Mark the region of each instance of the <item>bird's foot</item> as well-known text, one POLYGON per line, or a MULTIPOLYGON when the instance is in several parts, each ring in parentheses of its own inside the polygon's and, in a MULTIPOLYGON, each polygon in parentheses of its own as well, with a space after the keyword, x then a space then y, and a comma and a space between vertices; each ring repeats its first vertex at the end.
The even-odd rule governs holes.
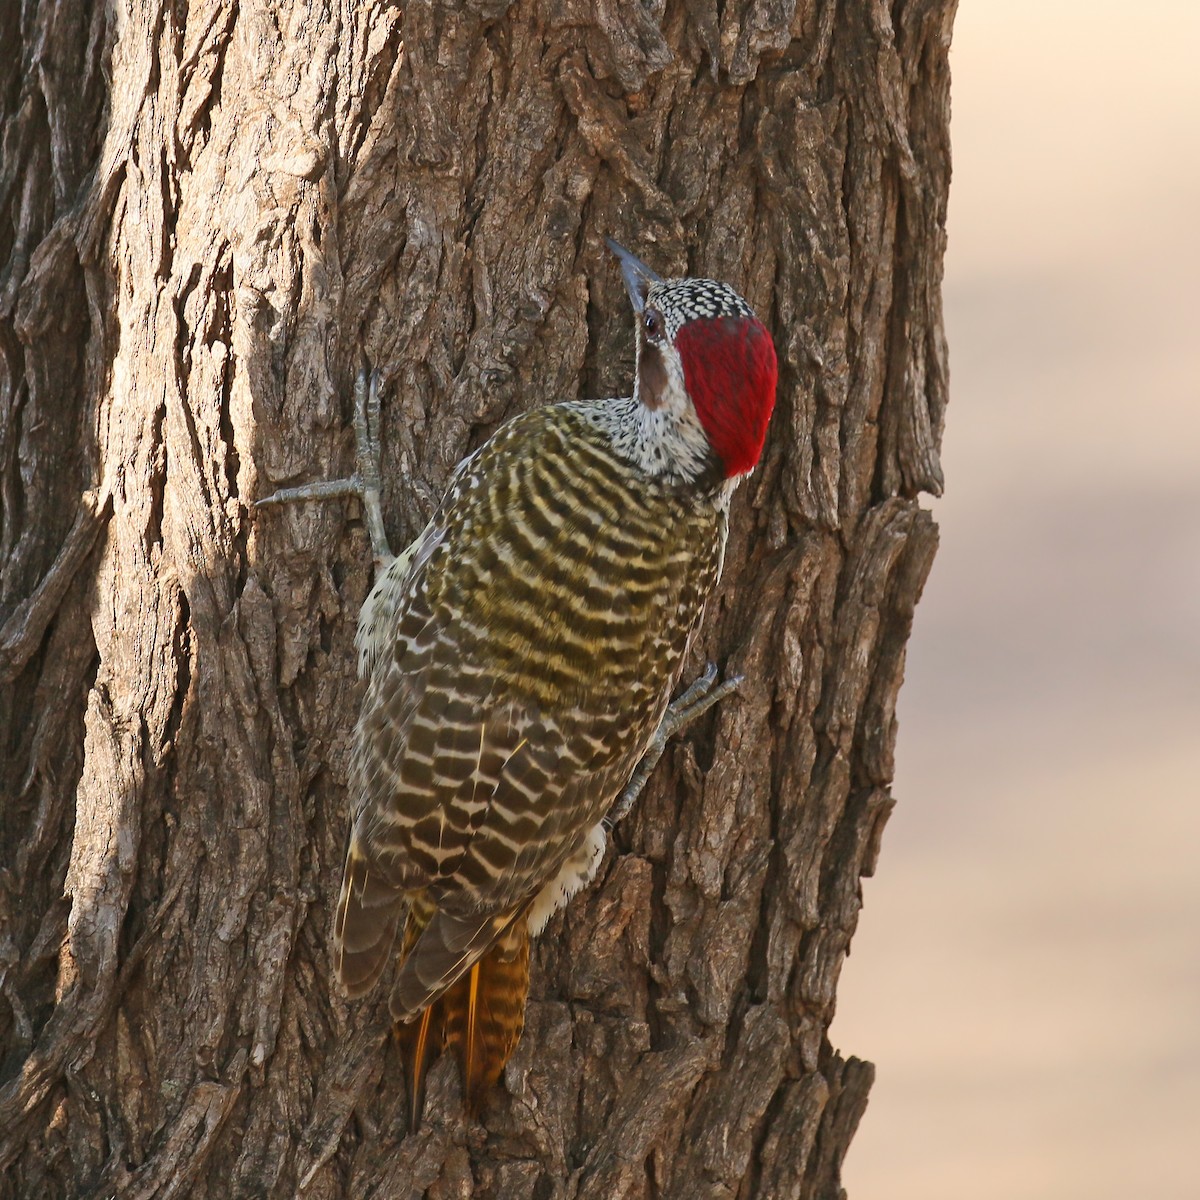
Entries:
POLYGON ((669 740, 727 696, 736 691, 744 680, 744 676, 736 675, 717 684, 718 667, 713 663, 709 663, 704 673, 670 704, 656 733, 623 792, 603 820, 605 827, 611 830, 632 808, 661 757, 669 740))
POLYGON ((382 517, 380 494, 380 457, 379 434, 381 408, 379 373, 360 370, 355 381, 355 402, 353 424, 356 443, 356 471, 351 477, 314 483, 282 489, 256 502, 256 507, 356 495, 360 499, 376 565, 381 566, 393 557, 387 539, 382 517))

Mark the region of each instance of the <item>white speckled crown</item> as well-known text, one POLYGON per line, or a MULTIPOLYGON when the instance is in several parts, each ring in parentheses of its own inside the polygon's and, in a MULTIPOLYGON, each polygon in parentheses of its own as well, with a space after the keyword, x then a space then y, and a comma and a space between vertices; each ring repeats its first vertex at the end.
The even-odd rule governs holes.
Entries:
POLYGON ((744 299, 727 284, 709 279, 684 278, 657 282, 651 285, 646 296, 646 306, 655 308, 661 315, 666 327, 666 336, 673 342, 679 328, 691 320, 717 318, 728 316, 754 318, 754 313, 744 299))

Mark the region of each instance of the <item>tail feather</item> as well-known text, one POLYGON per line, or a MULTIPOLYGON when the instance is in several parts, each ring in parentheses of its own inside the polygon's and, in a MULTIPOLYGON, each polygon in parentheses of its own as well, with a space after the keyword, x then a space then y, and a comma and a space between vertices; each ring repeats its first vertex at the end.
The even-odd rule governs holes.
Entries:
MULTIPOLYGON (((432 1058, 440 1048, 440 1034, 435 1005, 430 1005, 417 1019, 404 1023, 396 1023, 393 1027, 394 1035, 399 1045, 406 1082, 409 1116, 409 1131, 415 1133, 419 1127, 424 1107, 427 1070, 432 1058)), ((418 893, 414 898, 407 917, 400 955, 401 962, 407 959, 435 911, 423 893, 418 893)))
POLYGON ((506 932, 518 917, 512 912, 491 916, 458 916, 443 910, 431 910, 419 929, 419 935, 410 946, 407 940, 404 954, 392 988, 390 1006, 392 1018, 401 1024, 411 1021, 456 983, 506 932))
POLYGON ((394 1027, 395 1036, 399 1044, 404 1068, 409 1116, 409 1132, 415 1133, 419 1127, 424 1107, 427 1072, 432 1056, 439 1048, 434 1043, 441 1039, 435 1028, 435 1005, 429 1008, 415 1021, 394 1027))
MULTIPOLYGON (((489 1089, 496 1083, 522 1032, 529 977, 529 942, 528 925, 523 913, 509 922, 492 946, 412 1020, 395 1025, 407 1082, 410 1132, 419 1127, 424 1104, 426 1074, 435 1057, 450 1049, 458 1061, 466 1106, 473 1115, 478 1113, 489 1089)), ((408 918, 402 954, 412 951, 431 917, 416 903, 408 918)))
POLYGON ((459 1064, 467 1110, 477 1116, 488 1090, 494 1086, 522 1034, 529 981, 529 938, 527 922, 522 918, 513 923, 492 948, 442 998, 441 1005, 444 1016, 444 1045, 454 1052, 459 1064))

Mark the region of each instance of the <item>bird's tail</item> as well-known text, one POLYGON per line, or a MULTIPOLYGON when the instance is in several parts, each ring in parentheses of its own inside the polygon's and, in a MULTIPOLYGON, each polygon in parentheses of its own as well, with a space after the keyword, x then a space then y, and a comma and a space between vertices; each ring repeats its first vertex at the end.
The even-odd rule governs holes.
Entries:
MULTIPOLYGON (((393 1027, 404 1064, 408 1097, 410 1131, 418 1129, 423 1111, 427 1073, 434 1060, 446 1050, 452 1050, 458 1062, 467 1111, 477 1115, 488 1091, 496 1082, 522 1034, 529 981, 529 925, 523 913, 511 923, 482 956, 413 1020, 393 1027)), ((423 897, 416 898, 409 911, 401 954, 402 961, 406 958, 435 911, 423 897)))

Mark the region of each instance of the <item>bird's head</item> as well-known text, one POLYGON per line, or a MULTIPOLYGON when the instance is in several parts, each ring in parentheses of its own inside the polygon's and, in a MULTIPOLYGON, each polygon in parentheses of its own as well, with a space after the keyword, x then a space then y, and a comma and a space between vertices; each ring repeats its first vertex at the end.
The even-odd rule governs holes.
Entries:
POLYGON ((619 261, 635 314, 637 333, 636 397, 650 416, 647 426, 662 429, 664 438, 691 441, 701 462, 696 473, 729 481, 750 472, 759 461, 775 399, 777 376, 777 360, 772 338, 745 300, 726 283, 698 278, 663 279, 612 239, 606 242, 619 261))

